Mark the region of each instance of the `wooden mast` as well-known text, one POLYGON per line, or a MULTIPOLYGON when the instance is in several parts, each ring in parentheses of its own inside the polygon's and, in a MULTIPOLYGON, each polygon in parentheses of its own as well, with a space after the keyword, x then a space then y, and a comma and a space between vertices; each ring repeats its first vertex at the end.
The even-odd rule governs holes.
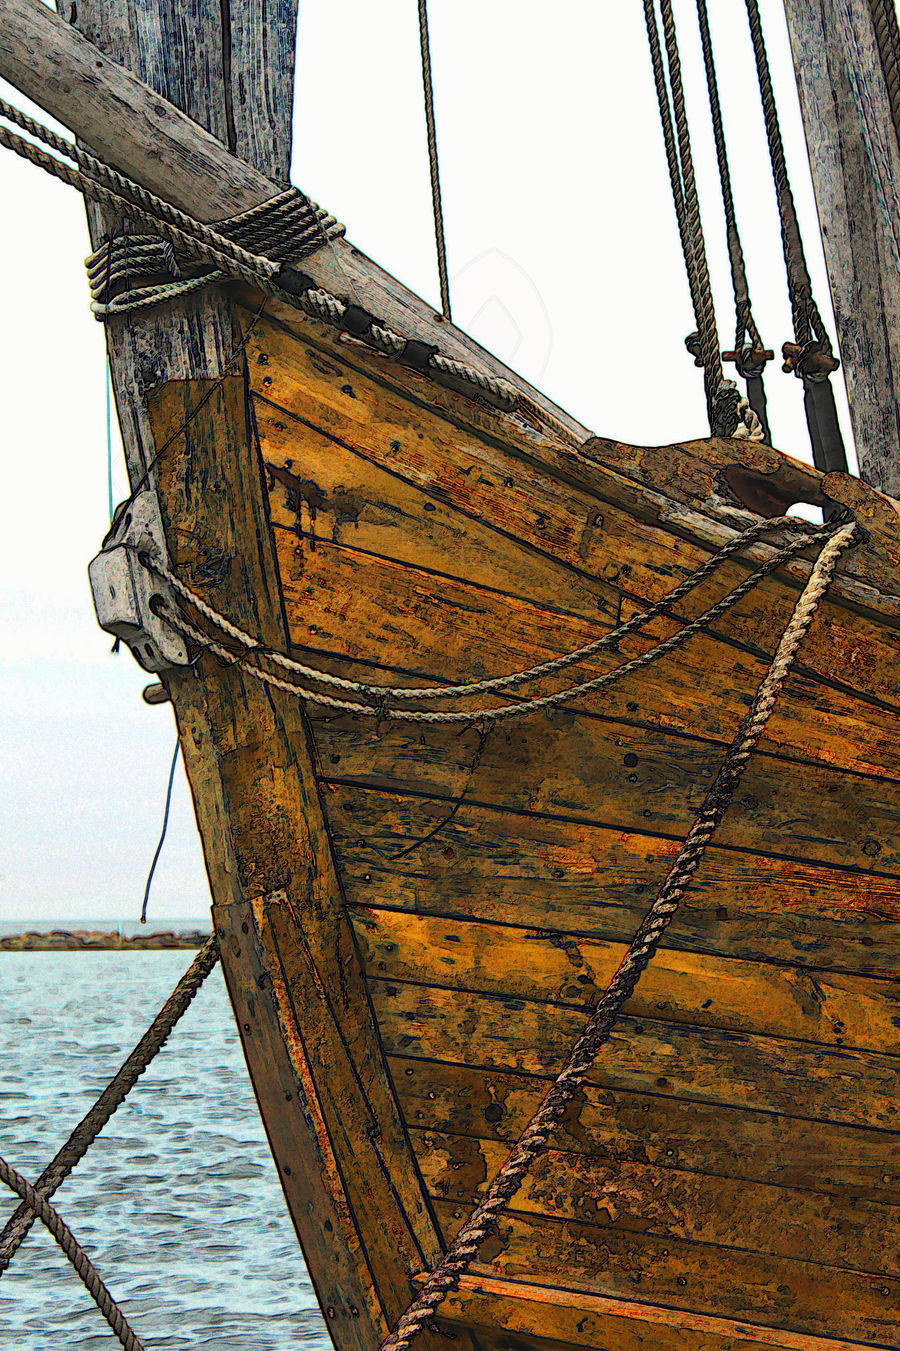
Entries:
POLYGON ((785 0, 796 74, 861 473, 865 481, 894 496, 900 496, 900 147, 895 133, 868 0, 785 0))

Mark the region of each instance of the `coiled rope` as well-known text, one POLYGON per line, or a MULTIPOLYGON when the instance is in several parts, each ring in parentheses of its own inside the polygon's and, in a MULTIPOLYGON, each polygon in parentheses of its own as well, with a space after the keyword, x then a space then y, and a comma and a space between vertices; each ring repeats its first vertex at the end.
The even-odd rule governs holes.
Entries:
POLYGON ((544 1150, 608 1037, 624 1004, 632 996, 643 973, 655 953, 738 786, 752 752, 762 734, 789 671, 844 550, 849 546, 857 527, 853 522, 840 528, 825 543, 779 643, 774 658, 728 751, 670 870, 561 1073, 548 1090, 517 1143, 480 1202, 393 1331, 382 1341, 379 1351, 406 1351, 420 1332, 430 1324, 445 1297, 458 1286, 459 1279, 477 1255, 481 1243, 495 1230, 499 1218, 544 1150))
POLYGON ((246 652, 251 659, 243 659, 196 626, 181 613, 167 616, 167 621, 187 638, 229 664, 235 664, 253 679, 297 697, 346 712, 400 721, 439 724, 475 722, 485 724, 531 714, 605 688, 674 651, 746 596, 764 579, 811 544, 831 537, 833 527, 816 530, 796 518, 784 517, 756 523, 723 546, 669 594, 594 641, 567 654, 513 674, 478 681, 420 688, 374 685, 323 672, 270 649, 229 620, 149 554, 140 554, 141 563, 166 581, 176 594, 246 652), (435 712, 392 707, 390 699, 414 702, 481 695, 522 685, 544 675, 558 672, 621 640, 673 606, 715 571, 720 563, 770 531, 787 527, 794 529, 799 537, 779 549, 736 587, 679 630, 640 655, 599 676, 544 695, 498 707, 464 711, 435 712), (334 697, 277 676, 258 663, 264 660, 294 675, 355 694, 369 701, 364 703, 334 697))

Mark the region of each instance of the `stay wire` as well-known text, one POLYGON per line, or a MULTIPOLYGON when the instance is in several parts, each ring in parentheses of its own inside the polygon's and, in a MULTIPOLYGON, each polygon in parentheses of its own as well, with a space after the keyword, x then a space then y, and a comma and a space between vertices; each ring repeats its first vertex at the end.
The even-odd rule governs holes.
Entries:
POLYGON ((439 167, 427 10, 427 0, 418 0, 418 15, 423 87, 427 134, 435 237, 443 318, 449 323, 452 319, 439 167))
POLYGON ((175 772, 180 750, 180 741, 177 737, 169 773, 162 827, 160 835, 146 881, 140 918, 142 924, 147 922, 147 910, 151 886, 158 861, 160 857, 167 833, 173 789, 175 772))

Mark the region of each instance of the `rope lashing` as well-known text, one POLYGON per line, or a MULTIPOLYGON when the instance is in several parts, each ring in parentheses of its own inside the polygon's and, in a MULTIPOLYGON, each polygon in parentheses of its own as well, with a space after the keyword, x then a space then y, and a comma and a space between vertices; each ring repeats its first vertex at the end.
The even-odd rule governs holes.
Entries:
MULTIPOLYGON (((188 1008, 203 982, 217 963, 219 956, 218 940, 213 935, 199 952, 135 1047, 93 1105, 73 1130, 65 1143, 41 1174, 34 1187, 34 1194, 45 1199, 52 1195, 77 1165, 165 1043, 172 1030, 188 1008)), ((35 1206, 23 1195, 23 1201, 7 1222, 0 1234, 0 1276, 5 1272, 36 1218, 35 1206)))
POLYGON ((439 169, 427 10, 427 0, 418 0, 418 15, 424 102, 425 110, 435 238, 443 318, 448 322, 452 320, 439 169))
POLYGON ((479 1203, 392 1332, 382 1341, 379 1351, 407 1351, 418 1334, 431 1323, 444 1298, 458 1287, 459 1279, 478 1254, 479 1247, 496 1229, 499 1218, 548 1144, 612 1030, 625 1003, 631 998, 644 971, 653 957, 735 793, 751 755, 764 730, 786 678, 844 550, 850 545, 857 527, 853 522, 840 528, 825 542, 750 708, 722 762, 716 776, 668 874, 558 1078, 550 1086, 520 1138, 479 1203))
POLYGON ((696 0, 701 42, 726 228, 726 235, 736 315, 734 352, 722 354, 724 360, 733 360, 740 375, 746 382, 749 403, 759 420, 764 440, 769 443, 771 437, 767 415, 767 407, 763 376, 765 365, 775 354, 766 349, 754 319, 744 256, 735 207, 708 11, 706 0, 696 0))
MULTIPOLYGON (((492 405, 519 418, 528 426, 549 430, 573 446, 582 443, 571 428, 514 385, 479 368, 442 355, 437 348, 394 331, 363 309, 320 288, 312 277, 286 264, 250 252, 220 231, 193 218, 0 100, 0 115, 80 165, 75 169, 0 124, 0 144, 113 212, 133 220, 195 260, 220 270, 226 276, 243 280, 265 293, 349 334, 388 357, 454 389, 462 385, 469 396, 477 395, 492 405)), ((269 202, 280 202, 287 194, 280 194, 269 202)), ((344 229, 334 221, 335 235, 344 229)))
POLYGON ((87 1254, 58 1213, 24 1178, 4 1160, 0 1157, 0 1180, 21 1197, 23 1202, 51 1233, 73 1266, 112 1330, 126 1351, 144 1351, 143 1345, 129 1325, 125 1316, 96 1270, 87 1254))
POLYGON ((803 382, 805 410, 815 466, 823 472, 847 471, 846 455, 829 377, 838 367, 829 336, 815 301, 790 183, 762 24, 757 0, 745 0, 757 74, 780 224, 786 273, 794 330, 794 342, 783 344, 784 370, 795 374, 803 382))
MULTIPOLYGON (((517 685, 547 671, 561 669, 604 646, 612 645, 673 603, 666 598, 584 648, 524 672, 480 682, 410 690, 366 684, 316 670, 268 648, 228 620, 147 555, 141 555, 142 562, 167 580, 179 595, 249 653, 250 660, 243 659, 179 614, 167 616, 168 622, 192 642, 264 684, 303 699, 343 711, 392 720, 436 724, 491 723, 546 710, 607 687, 683 646, 696 634, 751 592, 762 580, 813 543, 830 537, 832 526, 808 533, 777 551, 739 585, 689 623, 642 654, 597 677, 549 694, 498 707, 456 712, 429 712, 392 707, 390 699, 414 701, 437 698, 452 698, 517 685), (348 690, 366 699, 369 703, 340 699, 281 678, 257 663, 264 659, 285 670, 326 685, 348 690)), ((680 596, 698 583, 690 579, 679 588, 680 596)), ((702 567, 703 576, 710 575, 712 559, 702 567)))

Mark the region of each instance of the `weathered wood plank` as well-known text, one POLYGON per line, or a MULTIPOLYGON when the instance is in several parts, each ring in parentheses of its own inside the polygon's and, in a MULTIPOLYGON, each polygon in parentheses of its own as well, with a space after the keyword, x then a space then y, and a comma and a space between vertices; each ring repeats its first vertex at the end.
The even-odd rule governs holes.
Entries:
MULTIPOLYGON (((766 1036, 621 1016, 588 1078, 602 1087, 806 1116, 836 1123, 894 1129, 896 1096, 900 1088, 900 1057, 766 1036)), ((463 997, 455 990, 378 980, 369 983, 385 1050, 390 1054, 555 1077, 584 1028, 588 1014, 564 1006, 470 993, 463 997)))
MULTIPOLYGON (((900 1201, 900 1132, 850 1127, 799 1117, 671 1098, 653 1094, 608 1089, 588 1083, 558 1125, 553 1142, 562 1150, 596 1156, 614 1163, 636 1163, 829 1194, 848 1199, 856 1197, 896 1207, 900 1201)), ((546 1081, 536 1077, 404 1057, 391 1057, 390 1069, 407 1124, 416 1129, 499 1141, 509 1147, 517 1141, 546 1089, 546 1081)))
POLYGON ((815 193, 862 477, 887 492, 900 496, 900 289, 897 284, 900 219, 896 198, 900 181, 900 147, 895 136, 869 6, 854 0, 785 0, 815 193), (866 120, 870 140, 879 144, 880 166, 876 169, 867 150, 866 120), (860 99, 854 93, 850 72, 859 63, 860 99), (845 6, 850 20, 850 32, 842 16, 845 6))
MULTIPOLYGON (((408 1275, 435 1258, 439 1244, 387 1075, 346 916, 308 755, 307 735, 299 702, 264 689, 237 670, 205 657, 195 669, 168 674, 213 891, 215 924, 224 928, 223 961, 236 1009, 251 1014, 240 1021, 243 1044, 282 1176, 292 1212, 336 1346, 361 1351, 372 1346, 409 1301, 408 1275), (301 1179, 305 1170, 321 1171, 329 1205, 322 1211, 321 1196, 301 1179), (340 1294, 335 1294, 334 1271, 342 1272, 340 1294)), ((190 582, 215 576, 224 608, 277 643, 284 640, 276 574, 261 475, 242 378, 230 377, 214 387, 175 381, 148 395, 151 423, 160 447, 179 431, 189 410, 199 409, 159 463, 160 493, 172 564, 190 582)))
MULTIPOLYGON (((347 898, 355 904, 529 926, 546 931, 622 941, 630 938, 678 849, 678 841, 631 830, 489 809, 463 801, 358 789, 354 783, 330 781, 324 799, 347 898)), ((900 968, 900 900, 896 879, 711 845, 688 894, 667 931, 666 944, 673 949, 894 977, 900 968)), ((346 739, 324 735, 321 721, 317 725, 321 763, 335 774, 341 771, 346 739)), ((468 767, 463 759, 456 767, 455 795, 466 789, 468 767)))
MULTIPOLYGON (((442 804, 466 789, 466 802, 490 804, 495 809, 562 819, 560 828, 567 839, 575 833, 575 822, 634 833, 682 839, 695 816, 724 752, 720 746, 651 729, 640 729, 598 718, 511 721, 480 740, 475 728, 373 726, 366 718, 334 720, 325 709, 316 720, 321 775, 339 785, 338 800, 345 815, 359 812, 369 820, 374 853, 387 857, 395 852, 388 835, 419 834, 417 816, 431 815, 426 831, 440 819, 442 804), (440 799, 434 804, 397 803, 410 814, 408 827, 398 815, 391 797, 401 793, 440 799), (357 783, 361 789, 385 787, 392 796, 352 792, 357 783)), ((831 768, 757 755, 747 768, 739 800, 727 814, 717 835, 716 845, 772 856, 888 875, 900 872, 900 847, 893 831, 900 805, 900 781, 849 774, 831 768)), ((498 827, 511 839, 513 829, 498 827)))
MULTIPOLYGON (((834 1339, 849 1338, 889 1349, 896 1346, 896 1326, 900 1301, 900 1283, 895 1279, 672 1238, 620 1232, 608 1227, 575 1222, 538 1219, 515 1212, 500 1219, 498 1235, 485 1240, 472 1274, 552 1285, 559 1282, 559 1270, 565 1271, 565 1287, 632 1303, 637 1295, 645 1302, 736 1320, 747 1320, 834 1339)), ((437 1208, 448 1237, 456 1232, 472 1207, 442 1201, 437 1208)))
MULTIPOLYGON (((900 983, 673 951, 665 947, 656 955, 625 1011, 635 1017, 775 1036, 900 1055, 900 983)), ((409 981, 530 1001, 547 1001, 587 1009, 599 1000, 624 955, 626 945, 534 929, 414 915, 367 906, 348 910, 368 975, 387 981, 409 981)))
MULTIPOLYGON (((558 1220, 577 1220, 620 1231, 753 1251, 771 1256, 897 1278, 900 1274, 900 1208, 806 1191, 608 1158, 589 1157, 551 1149, 537 1161, 514 1199, 516 1212, 558 1220)), ((426 1181, 434 1197, 476 1205, 510 1152, 502 1143, 422 1129, 411 1134, 426 1181)))
POLYGON ((459 1290, 450 1294, 441 1308, 442 1321, 476 1328, 493 1351, 516 1351, 523 1345, 535 1351, 558 1351, 562 1348, 585 1348, 589 1351, 645 1351, 649 1343, 657 1351, 759 1351, 760 1347, 783 1351, 858 1351, 860 1343, 821 1337, 623 1299, 612 1299, 530 1282, 503 1280, 480 1274, 463 1276, 459 1290))
MULTIPOLYGON (((290 533, 278 529, 276 541, 291 639, 296 646, 367 662, 383 673, 402 671, 404 675, 375 683, 409 683, 408 677, 455 682, 519 670, 562 655, 597 638, 609 625, 546 609, 456 579, 372 557, 350 547, 319 541, 315 550, 303 548, 290 533)), ((768 660, 698 633, 683 649, 657 660, 603 692, 571 700, 566 708, 591 710, 623 719, 636 714, 640 721, 729 743, 767 668, 768 660)), ((787 682, 760 746, 855 771, 900 776, 899 712, 794 672, 787 682)), ((654 645, 650 636, 632 635, 622 640, 617 653, 600 653, 578 666, 579 678, 589 679, 654 645)), ((545 725, 544 714, 535 714, 524 725, 545 725)))
MULTIPOLYGON (((727 481, 760 483, 752 496, 753 509, 769 515, 796 500, 847 503, 866 527, 866 547, 849 553, 841 565, 830 595, 872 603, 883 613, 898 615, 896 576, 899 531, 896 505, 847 475, 828 476, 829 498, 819 471, 756 443, 708 440, 661 447, 635 447, 597 438, 576 451, 378 357, 272 301, 250 349, 254 391, 273 408, 262 416, 275 456, 289 457, 292 438, 307 454, 320 436, 367 463, 411 484, 433 505, 443 502, 496 531, 501 549, 504 538, 534 551, 541 558, 636 595, 656 598, 708 556, 710 544, 724 541, 722 522, 741 518, 729 504, 727 481), (782 500, 756 500, 784 479, 793 489, 782 500)), ((797 581, 807 576, 809 564, 797 561, 785 571, 797 581)), ((431 524, 419 511, 421 530, 431 524)))

